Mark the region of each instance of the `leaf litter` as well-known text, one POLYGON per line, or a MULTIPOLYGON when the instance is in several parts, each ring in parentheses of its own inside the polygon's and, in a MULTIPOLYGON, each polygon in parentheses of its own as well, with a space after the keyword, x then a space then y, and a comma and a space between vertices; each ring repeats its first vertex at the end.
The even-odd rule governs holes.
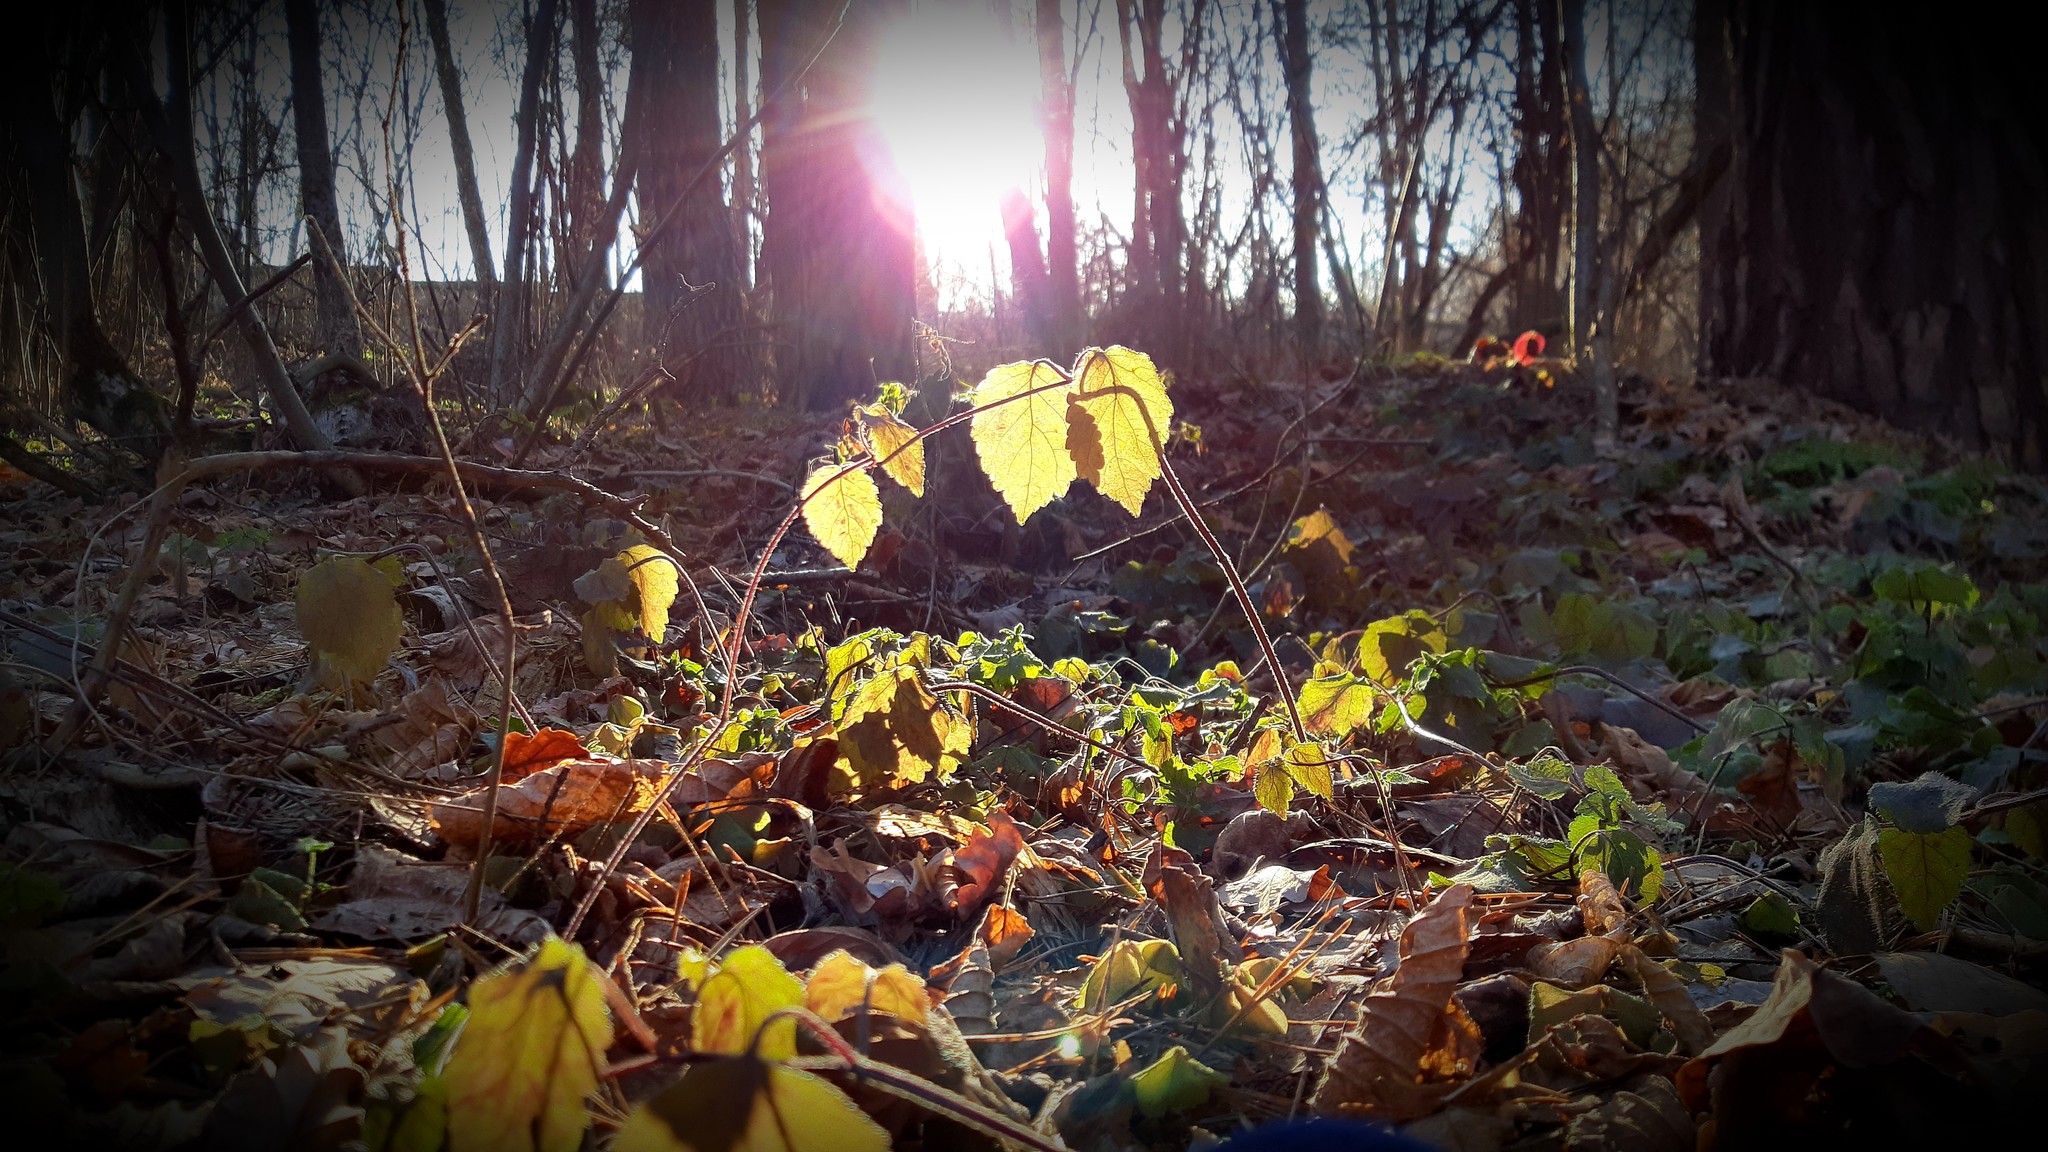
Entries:
POLYGON ((810 1149, 903 1146, 1177 1148, 1291 1114, 1359 1115, 1443 1147, 1697 1147, 2000 1129, 2048 1076, 2048 877, 2041 858, 2048 779, 2048 491, 1959 451, 1784 392, 1633 381, 1623 454, 1592 452, 1571 374, 1416 362, 1328 385, 1171 386, 1143 354, 1115 348, 994 369, 971 394, 974 458, 905 424, 900 393, 857 411, 842 433, 755 412, 687 447, 707 465, 683 485, 658 479, 645 431, 623 427, 584 474, 631 498, 685 554, 566 495, 481 497, 519 615, 500 618, 436 488, 324 505, 293 489, 229 499, 202 485, 178 501, 175 544, 140 583, 104 696, 66 747, 54 746, 146 525, 74 497, 32 496, 6 505, 0 612, 6 1082, 24 1129, 138 1147, 810 1149), (1155 489, 1162 441, 1239 570, 1226 571, 1155 489), (757 469, 799 494, 807 536, 780 536, 743 474, 757 469), (731 626, 756 561, 765 573, 744 635, 731 626), (508 709, 501 787, 484 786, 508 709), (518 650, 510 686, 497 662, 509 627, 518 650), (1240 575, 1260 630, 1231 598, 1240 575), (931 492, 942 516, 903 514, 931 492))

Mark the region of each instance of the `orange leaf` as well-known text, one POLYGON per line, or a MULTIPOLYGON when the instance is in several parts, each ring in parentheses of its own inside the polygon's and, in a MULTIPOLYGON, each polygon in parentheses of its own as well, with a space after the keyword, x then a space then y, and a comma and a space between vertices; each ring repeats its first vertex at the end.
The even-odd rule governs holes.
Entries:
POLYGON ((574 733, 559 728, 544 728, 531 736, 515 731, 506 733, 503 780, 507 784, 514 783, 534 773, 554 766, 565 760, 588 756, 588 750, 574 733))

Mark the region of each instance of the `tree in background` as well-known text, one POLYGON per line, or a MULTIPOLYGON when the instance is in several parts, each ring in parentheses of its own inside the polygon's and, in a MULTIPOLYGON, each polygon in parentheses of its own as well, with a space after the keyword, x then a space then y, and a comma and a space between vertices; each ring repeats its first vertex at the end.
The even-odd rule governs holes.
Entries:
POLYGON ((1728 0, 1700 0, 1697 27, 1697 149, 1731 148, 1730 182, 1707 198, 1701 214, 1700 360, 1703 374, 1771 378, 1860 406, 1910 426, 1933 424, 2003 449, 2031 470, 2048 467, 2048 229, 2048 117, 2042 116, 2030 46, 1991 5, 1968 5, 1892 18, 1837 19, 1821 8, 1728 0))
POLYGON ((915 287, 909 198, 866 110, 876 35, 886 20, 902 17, 900 3, 856 3, 843 7, 792 0, 760 0, 757 7, 765 91, 779 94, 764 123, 761 172, 767 207, 759 271, 771 296, 779 392, 785 404, 826 410, 869 395, 876 381, 909 380, 914 376, 913 322, 915 287))
POLYGON ((322 76, 320 13, 315 0, 285 0, 285 8, 301 205, 313 258, 318 338, 328 353, 356 357, 362 352, 362 335, 347 286, 347 249, 338 206, 322 76))
POLYGON ((1314 122, 1311 86, 1313 65, 1306 0, 1273 0, 1286 94, 1292 153, 1291 175, 1295 314, 1295 355, 1301 363, 1312 363, 1319 358, 1322 323, 1322 302, 1317 263, 1322 187, 1318 141, 1314 122))
POLYGON ((643 343, 675 365, 694 353, 681 395, 731 399, 745 383, 734 348, 743 313, 736 239, 715 168, 721 146, 719 48, 716 6, 710 3, 677 4, 666 0, 632 0, 629 6, 633 83, 642 87, 634 142, 640 151, 638 197, 644 227, 675 213, 664 228, 644 236, 642 253, 643 343))

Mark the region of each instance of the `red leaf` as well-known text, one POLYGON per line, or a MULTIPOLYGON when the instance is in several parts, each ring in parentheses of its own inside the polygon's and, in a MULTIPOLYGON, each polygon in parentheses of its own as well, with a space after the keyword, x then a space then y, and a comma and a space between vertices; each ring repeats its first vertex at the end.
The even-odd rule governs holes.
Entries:
POLYGON ((552 767, 566 760, 585 757, 590 754, 579 738, 572 732, 555 728, 544 728, 531 736, 516 731, 507 733, 504 760, 503 783, 511 784, 535 773, 552 767))
POLYGON ((1532 330, 1523 333, 1515 342, 1512 354, 1517 363, 1525 366, 1533 362, 1542 355, 1546 347, 1546 339, 1539 333, 1532 330))

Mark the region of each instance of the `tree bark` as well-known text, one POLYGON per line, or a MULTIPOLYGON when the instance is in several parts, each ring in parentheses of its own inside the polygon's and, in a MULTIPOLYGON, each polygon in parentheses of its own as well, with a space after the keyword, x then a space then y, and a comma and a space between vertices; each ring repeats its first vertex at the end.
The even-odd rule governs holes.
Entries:
MULTIPOLYGON (((715 5, 707 0, 680 5, 670 0, 632 0, 630 7, 634 79, 643 101, 635 130, 640 151, 639 204, 642 221, 658 220, 679 200, 688 181, 724 144, 719 109, 719 41, 715 5)), ((682 355, 726 345, 691 362, 692 379, 681 382, 684 393, 731 400, 742 386, 739 361, 730 348, 742 316, 732 221, 715 183, 691 192, 670 228, 644 242, 642 265, 644 313, 643 341, 658 352, 668 346, 682 355)))
POLYGON ((1603 310, 1613 299, 1602 283, 1603 243, 1600 227, 1599 141, 1592 113, 1586 63, 1585 0, 1559 0, 1570 112, 1570 142, 1573 165, 1572 270, 1570 299, 1573 354, 1589 358, 1596 405, 1594 435, 1596 446, 1612 446, 1618 433, 1618 401, 1612 354, 1611 319, 1603 310))
POLYGON ((1706 373, 1768 377, 1861 407, 1908 426, 1943 429, 2035 470, 2048 468, 2048 351, 2048 215, 2048 118, 2041 117, 2030 38, 2015 34, 1998 8, 1977 5, 1842 22, 1817 9, 1740 0, 1710 0, 1699 7, 1700 148, 1733 144, 1725 195, 1710 195, 1702 208, 1701 355, 1706 373))
POLYGON ((830 409, 869 395, 877 381, 913 380, 915 283, 909 196, 866 109, 876 34, 885 20, 900 15, 901 4, 854 2, 839 10, 802 0, 758 0, 764 88, 779 92, 793 76, 796 82, 774 104, 764 124, 762 178, 767 204, 761 265, 777 330, 776 368, 782 402, 811 409, 830 409), (815 54, 815 63, 799 77, 795 75, 815 54))
POLYGON ((447 19, 446 0, 423 0, 438 82, 449 128, 459 201, 471 251, 474 278, 485 291, 484 300, 494 291, 497 281, 488 228, 475 169, 474 150, 467 124, 460 70, 454 54, 447 19))
POLYGON ((1291 174, 1296 356, 1298 363, 1313 364, 1320 358, 1323 306, 1317 266, 1317 248, 1322 192, 1318 139, 1313 119, 1312 64, 1306 0, 1274 0, 1287 102, 1292 152, 1291 174))
MULTIPOLYGON (((564 242, 557 256, 557 275, 564 277, 577 276, 581 258, 598 231, 605 204, 602 176, 605 129, 603 113, 604 78, 600 71, 598 48, 600 35, 596 0, 569 0, 570 50, 576 94, 576 136, 568 164, 564 226, 557 233, 564 242)), ((572 292, 579 286, 570 280, 563 285, 572 292)))
POLYGON ((362 335, 349 292, 343 280, 347 273, 346 237, 341 228, 321 71, 319 12, 314 0, 284 0, 302 211, 308 225, 314 272, 318 339, 327 353, 355 357, 362 352, 362 335))
POLYGON ((532 170, 536 148, 541 84, 555 55, 557 24, 557 0, 538 0, 527 31, 527 52, 516 119, 516 145, 511 174, 503 280, 495 294, 492 319, 489 394, 493 401, 509 407, 519 402, 520 374, 511 361, 525 337, 526 256, 532 232, 534 205, 532 170))
POLYGON ((1065 35, 1060 0, 1036 0, 1034 28, 1039 56, 1046 181, 1046 260, 1048 304, 1053 320, 1053 332, 1047 354, 1063 359, 1080 351, 1081 310, 1078 267, 1077 218, 1073 195, 1074 142, 1074 90, 1065 55, 1065 35))
POLYGON ((1510 250, 1516 271, 1509 290, 1508 331, 1552 328, 1562 321, 1567 311, 1559 290, 1559 256, 1569 220, 1570 158, 1568 151, 1565 76, 1557 6, 1554 0, 1516 0, 1518 48, 1515 111, 1516 149, 1510 170, 1517 201, 1513 224, 1516 239, 1510 250))
MULTIPOLYGON (((754 157, 750 141, 742 139, 733 154, 732 195, 731 209, 736 261, 735 283, 742 293, 751 290, 752 236, 752 216, 755 198, 754 157)), ((733 0, 734 36, 734 125, 741 131, 750 118, 753 99, 749 26, 753 7, 750 0, 733 0)))

